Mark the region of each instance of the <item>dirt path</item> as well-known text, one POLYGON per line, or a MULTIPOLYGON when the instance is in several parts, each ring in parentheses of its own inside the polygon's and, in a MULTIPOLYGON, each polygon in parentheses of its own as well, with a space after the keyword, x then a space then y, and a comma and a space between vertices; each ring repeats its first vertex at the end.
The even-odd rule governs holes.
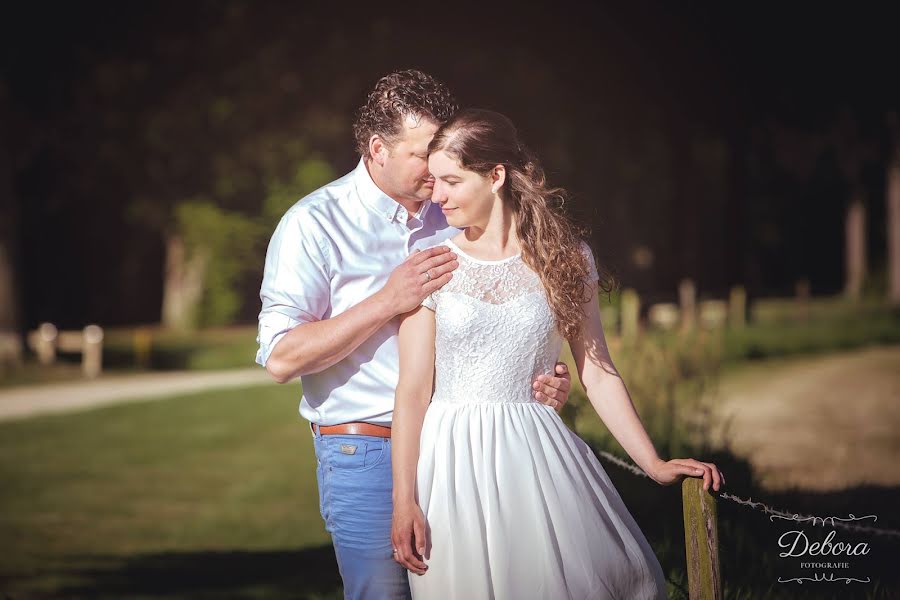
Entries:
POLYGON ((900 346, 869 348, 825 356, 775 360, 746 366, 723 377, 719 390, 716 440, 729 439, 732 451, 750 461, 763 486, 769 489, 782 489, 793 486, 814 490, 832 490, 864 483, 900 486, 900 346))
POLYGON ((111 375, 92 381, 69 382, 43 385, 33 385, 0 390, 0 421, 5 421, 52 413, 72 412, 100 406, 168 397, 174 395, 217 389, 269 383, 275 384, 263 368, 215 371, 199 371, 129 375, 111 375))

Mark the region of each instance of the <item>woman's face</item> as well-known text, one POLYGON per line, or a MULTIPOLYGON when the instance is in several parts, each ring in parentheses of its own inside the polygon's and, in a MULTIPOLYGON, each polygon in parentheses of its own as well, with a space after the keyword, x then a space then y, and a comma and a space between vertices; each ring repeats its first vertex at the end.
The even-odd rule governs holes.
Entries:
POLYGON ((440 205, 449 225, 459 228, 474 226, 484 226, 488 221, 497 197, 492 190, 493 180, 490 174, 486 176, 464 169, 454 158, 442 151, 437 151, 428 156, 429 171, 434 178, 434 188, 431 200, 440 205))

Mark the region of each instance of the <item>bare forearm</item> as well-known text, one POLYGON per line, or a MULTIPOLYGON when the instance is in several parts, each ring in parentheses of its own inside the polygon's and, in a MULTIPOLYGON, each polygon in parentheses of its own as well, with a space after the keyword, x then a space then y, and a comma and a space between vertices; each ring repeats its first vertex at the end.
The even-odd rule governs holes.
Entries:
POLYGON ((276 345, 266 363, 266 368, 281 384, 303 375, 319 372, 332 366, 351 353, 396 315, 389 299, 377 293, 337 316, 326 320, 298 325, 286 334, 276 345))
POLYGON ((585 383, 588 398, 603 422, 635 463, 648 473, 652 472, 653 468, 660 460, 651 440, 644 427, 622 380, 618 373, 614 372, 599 376, 585 383))
POLYGON ((415 502, 415 487, 421 432, 424 419, 428 406, 430 393, 423 391, 406 391, 398 388, 392 422, 392 450, 393 496, 394 503, 415 502))

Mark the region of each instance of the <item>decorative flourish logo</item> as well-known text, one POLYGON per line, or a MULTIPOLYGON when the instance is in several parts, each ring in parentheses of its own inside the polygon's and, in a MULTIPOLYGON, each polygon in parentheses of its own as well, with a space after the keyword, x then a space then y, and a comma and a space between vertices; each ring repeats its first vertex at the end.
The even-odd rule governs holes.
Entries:
POLYGON ((865 579, 858 579, 850 577, 835 577, 829 574, 828 576, 815 574, 814 578, 802 577, 783 579, 779 576, 778 581, 781 583, 796 582, 801 585, 806 581, 819 582, 826 581, 830 582, 843 580, 847 584, 853 582, 868 583, 871 581, 868 577, 865 579))
MULTIPOLYGON (((780 558, 813 557, 857 557, 869 555, 870 550, 869 544, 865 542, 852 543, 835 540, 836 532, 833 528, 822 541, 811 541, 804 531, 797 529, 782 533, 778 539, 778 546, 785 550, 779 553, 780 558)), ((770 522, 777 518, 824 527, 828 524, 832 527, 840 526, 845 529, 863 531, 868 528, 860 526, 848 525, 847 522, 869 519, 877 521, 876 514, 857 517, 851 513, 847 518, 830 516, 822 517, 795 514, 791 515, 770 514, 770 522)), ((870 577, 860 578, 824 573, 814 573, 811 577, 802 576, 786 578, 778 577, 778 583, 795 583, 802 585, 805 581, 814 582, 842 582, 846 585, 853 583, 871 583, 870 577)), ((837 570, 850 568, 850 562, 823 562, 807 561, 800 563, 799 568, 806 569, 837 570)))
POLYGON ((845 523, 850 521, 862 520, 872 518, 873 522, 877 522, 877 515, 869 515, 857 517, 851 513, 846 518, 830 516, 826 517, 821 517, 810 515, 806 515, 794 514, 790 515, 774 514, 770 515, 770 521, 776 518, 803 522, 812 521, 813 527, 821 521, 822 527, 828 522, 833 528, 835 525, 835 520, 845 523))

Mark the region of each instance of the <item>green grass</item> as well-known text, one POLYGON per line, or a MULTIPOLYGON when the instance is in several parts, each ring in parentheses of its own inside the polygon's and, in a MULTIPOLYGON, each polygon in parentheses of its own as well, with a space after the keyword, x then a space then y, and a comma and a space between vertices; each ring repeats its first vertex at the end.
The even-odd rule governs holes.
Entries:
MULTIPOLYGON (((255 339, 257 331, 254 326, 237 326, 205 329, 194 332, 175 332, 149 327, 110 328, 104 331, 103 360, 104 375, 170 370, 211 370, 254 367, 258 346, 255 339), (142 334, 148 342, 142 351, 140 342, 142 334)), ((0 364, 0 388, 77 380, 82 379, 81 355, 76 353, 58 353, 56 362, 49 366, 39 365, 34 357, 29 357, 21 367, 5 369, 0 364)))
MULTIPOLYGON (((811 300, 805 317, 799 316, 795 301, 788 299, 762 299, 753 304, 750 326, 742 330, 724 330, 722 338, 722 361, 728 363, 751 359, 807 353, 818 353, 854 348, 872 344, 900 343, 900 310, 890 308, 884 302, 872 300, 854 303, 839 297, 822 297, 811 300)), ((152 344, 147 366, 154 369, 213 369, 253 366, 257 348, 255 326, 240 326, 204 330, 189 334, 152 330, 152 344)), ((104 357, 105 364, 113 368, 132 368, 139 366, 134 347, 134 329, 112 330, 107 336, 104 357)), ((678 334, 649 332, 651 338, 678 338, 678 334)))
MULTIPOLYGON (((837 492, 815 493, 803 491, 772 493, 761 488, 748 461, 723 448, 709 448, 708 417, 713 396, 708 394, 730 370, 749 363, 739 351, 728 354, 728 334, 722 332, 700 331, 685 335, 650 332, 634 344, 614 343, 611 352, 644 424, 662 458, 691 457, 714 463, 728 475, 729 492, 779 507, 817 515, 878 514, 880 527, 898 529, 894 508, 900 500, 900 488, 861 486, 837 492)), ((777 538, 791 527, 782 522, 770 522, 765 515, 724 500, 718 502, 724 597, 729 599, 862 598, 900 598, 897 572, 891 565, 897 543, 864 536, 850 537, 839 531, 841 541, 867 542, 876 547, 872 557, 854 562, 854 574, 873 576, 874 583, 850 589, 839 584, 807 584, 800 588, 777 583, 777 579, 796 569, 795 561, 778 557, 777 538)), ((684 598, 680 588, 686 588, 684 541, 679 487, 660 488, 603 462, 614 484, 650 541, 670 581, 670 598, 684 598)), ((780 340, 778 327, 755 331, 757 343, 771 351, 773 363, 801 353, 867 345, 898 323, 893 316, 880 322, 871 316, 867 322, 840 322, 827 327, 819 323, 805 323, 792 340, 813 340, 820 344, 790 345, 780 340)), ((571 400, 564 414, 568 424, 589 442, 596 451, 604 450, 625 458, 626 454, 588 403, 576 379, 571 400)), ((573 372, 571 353, 562 354, 573 372)), ((810 532, 813 539, 822 539, 821 531, 810 532)))
MULTIPOLYGON (((104 408, 80 413, 0 424, 0 542, 0 598, 340 598, 341 587, 332 549, 319 514, 312 441, 305 422, 296 414, 299 386, 269 385, 104 408)), ((778 569, 776 526, 763 515, 720 501, 721 553, 727 598, 761 598, 892 597, 885 591, 861 596, 837 586, 786 588, 774 582, 778 569)), ((605 464, 608 474, 655 549, 669 579, 685 588, 683 535, 679 487, 662 487, 605 464)), ((714 461, 727 472, 733 492, 777 505, 819 514, 878 513, 892 528, 890 508, 898 501, 896 491, 864 489, 821 495, 801 494, 759 495, 748 464, 726 453, 699 451, 688 453, 714 461)), ((615 448, 593 438, 603 427, 598 418, 580 415, 584 435, 598 449, 615 448)), ((875 574, 887 571, 893 547, 882 542, 875 550, 875 574)), ((643 358, 625 367, 636 377, 643 358)), ((670 598, 683 597, 673 585, 670 598)))
POLYGON ((332 594, 337 585, 333 554, 318 511, 314 453, 308 430, 296 411, 300 387, 271 385, 112 407, 72 415, 40 418, 0 425, 0 536, 5 550, 0 554, 0 590, 10 594, 57 594, 78 597, 81 589, 90 597, 129 595, 129 584, 149 592, 166 580, 178 590, 193 589, 180 597, 199 597, 228 580, 233 597, 278 596, 286 589, 332 594))
POLYGON ((256 340, 257 330, 255 326, 233 326, 204 329, 192 332, 168 331, 155 327, 113 329, 107 332, 104 341, 104 365, 114 368, 140 367, 159 370, 168 369, 183 369, 196 370, 253 367, 258 346, 256 340), (142 357, 136 337, 142 332, 149 336, 150 344, 148 353, 142 357))
POLYGON ((50 366, 44 366, 34 362, 28 362, 17 368, 5 371, 0 371, 0 388, 42 384, 58 383, 83 379, 82 367, 78 363, 66 361, 60 361, 50 366))
POLYGON ((864 312, 853 315, 840 315, 796 321, 766 321, 738 331, 728 331, 723 338, 723 362, 736 363, 747 360, 803 354, 823 353, 881 344, 900 344, 900 311, 885 310, 864 312))
POLYGON ((831 296, 817 296, 810 299, 803 309, 795 298, 759 298, 750 305, 750 318, 752 322, 760 324, 765 323, 784 323, 793 322, 807 318, 814 321, 833 320, 839 320, 875 314, 882 314, 890 311, 889 305, 886 300, 884 295, 864 297, 856 301, 850 300, 839 294, 831 296))
MULTIPOLYGON (((319 515, 312 442, 305 422, 297 414, 300 387, 268 385, 107 408, 0 425, 0 597, 173 598, 339 598, 341 588, 331 545, 319 515)), ((694 456, 717 463, 727 474, 734 494, 813 514, 879 514, 879 526, 898 528, 891 508, 900 502, 897 489, 856 488, 832 494, 789 493, 774 495, 761 492, 747 463, 725 451, 712 452, 703 447, 703 392, 731 367, 756 358, 770 358, 900 341, 900 313, 882 308, 853 312, 834 302, 803 321, 790 318, 791 305, 775 309, 743 331, 683 335, 649 332, 635 345, 611 339, 613 357, 661 457, 694 456)), ((777 557, 777 532, 763 515, 720 501, 720 532, 725 598, 898 597, 883 589, 848 590, 837 586, 797 589, 773 583, 783 568, 777 557)), ((678 487, 664 488, 605 464, 611 478, 657 553, 670 580, 685 586, 683 533, 678 487)), ((219 368, 251 365, 256 346, 253 327, 204 331, 192 336, 157 333, 148 355, 152 368, 219 368)), ((596 449, 625 454, 590 407, 576 382, 566 419, 596 449)), ((122 360, 117 370, 134 370, 133 330, 110 331, 107 351, 122 360)), ((896 548, 880 544, 874 554, 873 573, 894 573, 883 566, 896 548)), ((670 597, 682 597, 675 586, 670 597)))

